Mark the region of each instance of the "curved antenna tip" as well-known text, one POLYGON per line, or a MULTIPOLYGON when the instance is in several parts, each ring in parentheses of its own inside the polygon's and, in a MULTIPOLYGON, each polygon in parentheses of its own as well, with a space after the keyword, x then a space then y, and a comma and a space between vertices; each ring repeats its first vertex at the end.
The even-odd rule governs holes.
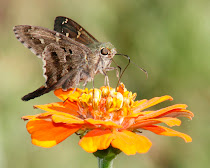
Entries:
POLYGON ((144 69, 142 68, 132 61, 131 60, 129 56, 124 54, 114 54, 116 55, 120 55, 126 57, 129 61, 128 65, 126 67, 123 72, 123 74, 125 70, 128 66, 130 62, 136 66, 142 71, 144 72, 146 76, 146 81, 148 78, 148 72, 144 69))

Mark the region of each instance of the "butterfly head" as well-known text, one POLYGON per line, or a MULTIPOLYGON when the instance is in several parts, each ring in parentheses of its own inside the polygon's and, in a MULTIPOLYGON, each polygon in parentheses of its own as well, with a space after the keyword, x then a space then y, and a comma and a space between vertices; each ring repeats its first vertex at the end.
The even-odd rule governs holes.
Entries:
POLYGON ((108 43, 102 43, 99 47, 99 54, 101 58, 102 59, 104 60, 109 59, 109 60, 113 58, 117 52, 116 53, 116 48, 114 48, 114 47, 111 43, 107 42, 108 43))

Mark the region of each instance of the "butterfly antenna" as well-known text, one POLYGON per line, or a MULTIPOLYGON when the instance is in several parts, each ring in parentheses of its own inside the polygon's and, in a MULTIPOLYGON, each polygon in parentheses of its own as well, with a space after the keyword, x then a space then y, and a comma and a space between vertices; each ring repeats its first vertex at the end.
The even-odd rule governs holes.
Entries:
POLYGON ((130 62, 139 68, 139 69, 145 73, 146 77, 147 80, 148 78, 148 72, 144 69, 142 68, 132 61, 130 62))
POLYGON ((125 69, 124 68, 124 72, 125 70, 131 62, 133 64, 136 66, 142 71, 145 73, 146 77, 147 80, 148 78, 148 72, 144 69, 142 68, 132 61, 131 61, 129 56, 124 54, 116 54, 114 55, 119 55, 123 56, 129 60, 129 62, 125 69))
POLYGON ((121 73, 119 78, 118 80, 117 87, 119 85, 120 81, 120 80, 122 77, 122 76, 129 65, 131 61, 129 56, 124 54, 114 54, 116 55, 120 55, 126 57, 129 61, 125 68, 123 69, 122 73, 121 73))
POLYGON ((126 66, 121 74, 117 84, 118 87, 121 78, 125 71, 129 65, 131 63, 138 67, 139 69, 145 73, 146 77, 147 80, 148 78, 148 74, 146 70, 142 68, 132 61, 131 60, 129 56, 124 54, 114 54, 117 55, 123 56, 129 60, 128 64, 126 66))

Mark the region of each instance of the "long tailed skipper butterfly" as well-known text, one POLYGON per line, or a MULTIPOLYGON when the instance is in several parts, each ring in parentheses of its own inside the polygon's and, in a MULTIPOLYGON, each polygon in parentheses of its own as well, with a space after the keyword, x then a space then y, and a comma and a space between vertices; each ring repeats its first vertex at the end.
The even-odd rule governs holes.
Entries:
POLYGON ((64 91, 70 88, 77 87, 79 83, 83 81, 85 87, 88 82, 93 80, 95 75, 98 73, 105 75, 105 80, 107 77, 107 84, 108 82, 108 78, 106 74, 107 71, 110 71, 115 69, 114 67, 110 67, 112 60, 116 53, 116 50, 110 42, 102 43, 97 40, 81 26, 77 23, 71 19, 64 17, 60 16, 55 18, 54 27, 54 31, 44 28, 36 26, 24 25, 19 25, 14 27, 13 29, 16 37, 24 46, 28 48, 42 60, 44 64, 43 67, 43 74, 46 80, 45 82, 45 86, 42 86, 36 90, 22 97, 22 101, 27 101, 33 99, 49 92, 58 88, 62 88, 64 91))

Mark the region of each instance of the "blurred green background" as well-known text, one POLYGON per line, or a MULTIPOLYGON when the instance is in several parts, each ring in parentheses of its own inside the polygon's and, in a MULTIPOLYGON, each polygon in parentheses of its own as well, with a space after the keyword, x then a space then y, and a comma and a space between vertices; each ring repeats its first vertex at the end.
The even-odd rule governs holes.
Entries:
MULTIPOLYGON (((184 118, 181 126, 174 129, 187 133, 193 138, 193 142, 186 144, 181 138, 159 136, 147 132, 147 136, 154 144, 148 153, 131 156, 127 156, 123 153, 118 156, 114 163, 115 168, 137 168, 141 167, 148 168, 193 168, 210 166, 210 114, 209 110, 210 98, 210 80, 209 76, 210 70, 210 1, 206 0, 91 0, 30 0, 0 0, 0 116, 0 168, 60 168, 64 167, 83 168, 97 168, 97 161, 92 154, 86 153, 78 144, 79 139, 75 134, 53 148, 45 149, 32 145, 30 137, 25 128, 26 123, 19 118, 24 115, 31 115, 42 112, 31 107, 35 104, 43 104, 59 100, 51 93, 27 102, 20 101, 22 96, 36 89, 44 83, 42 75, 42 61, 35 56, 16 39, 12 30, 13 26, 23 24, 40 26, 53 29, 54 17, 59 16, 65 16, 71 18, 80 24, 99 40, 104 42, 109 41, 116 47, 119 53, 128 54, 134 62, 148 71, 149 77, 146 81, 145 74, 132 64, 127 69, 122 79, 127 88, 138 94, 137 99, 150 98, 168 94, 175 98, 173 102, 164 103, 156 108, 177 103, 184 103, 188 105, 190 110, 196 115, 192 122, 184 118)), ((115 61, 124 68, 128 60, 116 55, 115 61)), ((109 72, 111 87, 116 87, 115 72, 109 72)), ((97 75, 95 84, 98 88, 104 83, 102 75, 97 75)))

